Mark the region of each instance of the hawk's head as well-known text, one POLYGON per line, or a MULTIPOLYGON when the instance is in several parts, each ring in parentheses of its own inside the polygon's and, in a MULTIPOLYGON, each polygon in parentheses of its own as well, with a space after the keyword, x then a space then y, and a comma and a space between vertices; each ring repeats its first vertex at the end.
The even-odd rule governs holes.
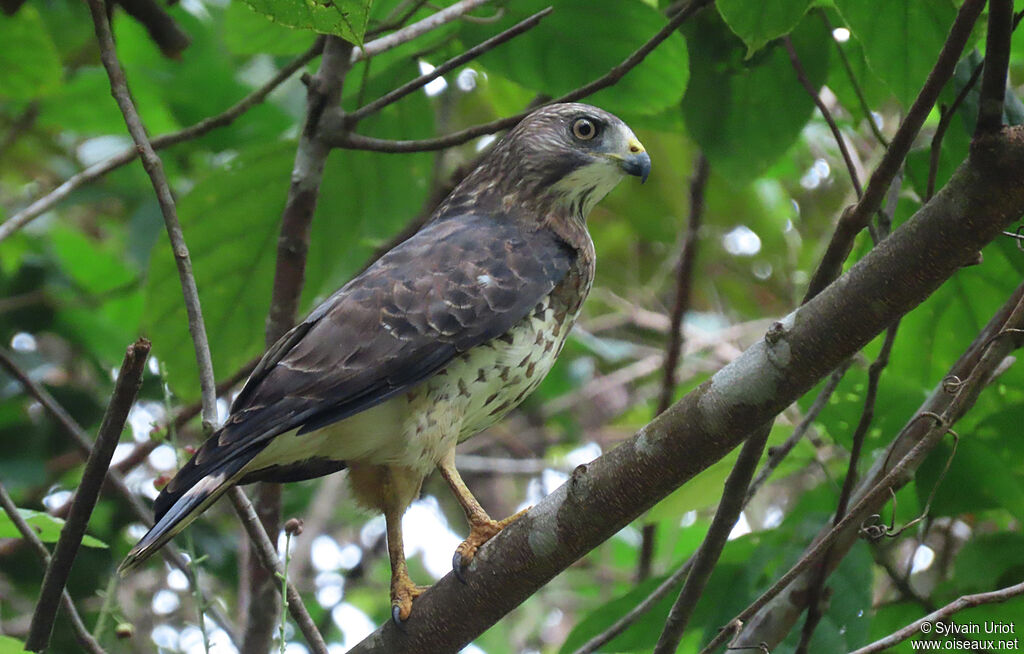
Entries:
POLYGON ((635 175, 645 181, 650 171, 650 157, 629 127, 617 117, 593 106, 577 103, 564 103, 544 106, 527 116, 509 132, 453 195, 459 195, 459 191, 476 196, 495 195, 507 206, 511 203, 528 206, 535 210, 558 203, 569 209, 573 215, 583 217, 626 175, 635 175))

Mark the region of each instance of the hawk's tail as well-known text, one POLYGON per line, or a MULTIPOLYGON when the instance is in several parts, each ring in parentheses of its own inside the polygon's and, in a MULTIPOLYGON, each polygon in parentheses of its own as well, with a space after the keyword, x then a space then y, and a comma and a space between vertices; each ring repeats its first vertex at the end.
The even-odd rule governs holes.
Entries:
POLYGON ((197 453, 161 492, 155 503, 155 524, 132 549, 118 568, 118 573, 123 576, 143 562, 186 527, 225 492, 233 486, 245 472, 244 468, 261 449, 256 447, 255 451, 244 452, 230 458, 195 479, 197 453), (182 485, 182 481, 193 481, 182 485))

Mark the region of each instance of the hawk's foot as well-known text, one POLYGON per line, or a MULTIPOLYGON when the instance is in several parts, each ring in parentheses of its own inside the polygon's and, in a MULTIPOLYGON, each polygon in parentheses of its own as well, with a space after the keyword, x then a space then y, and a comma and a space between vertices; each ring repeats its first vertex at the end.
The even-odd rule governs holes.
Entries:
POLYGON ((465 571, 471 563, 478 549, 510 524, 526 514, 529 508, 520 511, 500 521, 496 521, 484 515, 471 520, 471 530, 467 538, 457 547, 453 557, 453 571, 459 580, 465 583, 465 571))
POLYGON ((392 618, 399 627, 409 617, 414 599, 424 593, 428 587, 414 584, 406 573, 402 572, 393 575, 391 585, 392 618))

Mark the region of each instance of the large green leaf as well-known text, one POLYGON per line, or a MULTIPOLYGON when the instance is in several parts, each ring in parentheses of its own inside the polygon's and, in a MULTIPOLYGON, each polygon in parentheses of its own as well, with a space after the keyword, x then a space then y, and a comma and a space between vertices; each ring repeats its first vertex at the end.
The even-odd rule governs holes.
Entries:
MULTIPOLYGON (((52 516, 46 513, 27 509, 19 508, 18 510, 22 517, 35 531, 40 540, 47 543, 54 543, 58 540, 65 521, 63 519, 52 516)), ((6 513, 0 513, 0 538, 21 538, 22 535, 6 513)), ((98 539, 86 534, 81 541, 83 546, 95 548, 107 548, 106 544, 98 539)))
POLYGON ((23 642, 10 636, 0 635, 0 654, 27 654, 27 650, 25 650, 23 642))
MULTIPOLYGON (((692 54, 691 71, 692 78, 683 101, 683 115, 690 133, 702 148, 715 170, 724 178, 742 182, 756 177, 784 153, 797 138, 814 111, 813 101, 796 77, 785 49, 778 44, 773 44, 750 59, 745 59, 745 46, 728 29, 715 12, 704 12, 684 26, 692 54)), ((820 20, 808 17, 790 34, 793 44, 812 85, 818 89, 826 80, 831 37, 820 20)))
POLYGON ((321 33, 337 35, 354 44, 362 44, 372 0, 243 0, 253 9, 286 26, 311 30, 321 33))
POLYGON ((798 24, 810 5, 812 0, 763 0, 759 2, 749 2, 749 0, 718 0, 715 5, 724 20, 733 32, 743 40, 747 47, 747 57, 752 55, 770 41, 787 34, 798 24))
POLYGON ((238 54, 265 54, 286 55, 300 53, 310 47, 313 36, 308 31, 298 30, 276 21, 264 14, 257 14, 251 7, 241 0, 235 0, 226 8, 224 16, 224 41, 232 52, 238 54))
POLYGON ((58 51, 35 6, 24 6, 13 16, 0 17, 0 40, 4 44, 0 49, 0 98, 21 99, 32 99, 42 97, 56 89, 60 84, 62 72, 58 51))
MULTIPOLYGON (((665 25, 665 18, 650 6, 638 0, 621 0, 605 4, 598 11, 591 0, 562 0, 554 4, 554 11, 536 27, 513 41, 486 54, 480 60, 485 67, 537 92, 556 97, 602 76, 628 56, 665 25)), ((686 43, 680 35, 673 34, 613 87, 597 93, 585 100, 610 111, 628 114, 654 114, 678 102, 686 88, 689 68, 686 43)), ((476 43, 552 4, 546 0, 519 0, 509 5, 506 17, 498 23, 465 24, 463 32, 467 44, 476 43)))
POLYGON ((953 3, 948 0, 930 0, 926 2, 915 0, 887 0, 881 3, 874 0, 835 0, 835 4, 853 35, 861 42, 868 61, 876 75, 888 84, 904 107, 909 107, 918 94, 946 39, 955 15, 953 3))
MULTIPOLYGON (((250 148, 221 169, 200 180, 179 203, 180 220, 189 245, 216 372, 226 377, 263 351, 265 320, 269 307, 280 220, 286 197, 295 150, 294 142, 284 141, 250 148)), ((338 151, 328 161, 313 222, 301 310, 305 311, 340 285, 365 262, 374 249, 412 219, 420 208, 430 174, 430 155, 401 155, 338 151)), ((166 236, 162 235, 152 255, 145 291, 146 309, 144 328, 154 343, 154 355, 167 362, 170 382, 176 393, 189 399, 198 396, 196 368, 179 281, 166 236)), ((361 126, 385 138, 401 128, 415 136, 429 116, 423 96, 413 97, 376 120, 361 126)))

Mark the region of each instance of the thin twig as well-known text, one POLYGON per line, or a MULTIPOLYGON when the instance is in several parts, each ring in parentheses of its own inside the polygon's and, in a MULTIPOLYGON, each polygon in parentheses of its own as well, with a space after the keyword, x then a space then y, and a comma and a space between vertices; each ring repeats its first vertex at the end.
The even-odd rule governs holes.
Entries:
MULTIPOLYGON (((31 546, 43 564, 48 567, 50 563, 50 555, 46 547, 29 524, 24 519, 1 481, 0 483, 0 504, 18 531, 31 546)), ((75 607, 73 602, 66 590, 62 590, 60 597, 61 606, 71 622, 76 640, 84 649, 92 654, 106 654, 103 649, 86 627, 75 607)))
MULTIPOLYGON (((68 435, 76 447, 86 458, 90 455, 92 444, 87 433, 53 397, 48 391, 34 380, 14 362, 8 354, 0 348, 0 366, 19 382, 29 396, 35 399, 56 421, 68 435)), ((111 488, 128 506, 135 518, 150 527, 153 525, 151 510, 144 506, 135 493, 128 487, 122 474, 112 468, 107 473, 104 488, 111 488)), ((171 565, 183 572, 194 587, 196 583, 195 576, 190 566, 180 552, 172 543, 168 543, 160 551, 165 560, 171 565)), ((236 642, 236 631, 233 625, 215 603, 208 606, 212 618, 223 628, 233 642, 236 642)))
POLYGON ((643 600, 601 633, 593 637, 572 654, 592 654, 623 632, 645 614, 664 597, 681 583, 687 577, 695 558, 691 557, 668 577, 643 600))
POLYGON ((721 499, 706 536, 694 557, 694 562, 678 597, 670 612, 662 633, 654 650, 654 654, 673 654, 677 649, 686 626, 728 539, 742 511, 750 484, 771 430, 770 420, 747 438, 725 483, 721 499))
POLYGON ((847 360, 831 374, 806 413, 790 435, 781 445, 769 448, 767 461, 751 483, 748 492, 747 502, 749 502, 768 479, 774 471, 803 437, 811 427, 813 423, 828 404, 845 373, 853 362, 852 358, 847 360))
MULTIPOLYGON (((677 370, 685 339, 683 325, 685 314, 689 311, 698 236, 703 217, 705 192, 709 173, 709 163, 702 152, 695 159, 693 176, 690 182, 690 199, 688 224, 683 240, 677 270, 674 299, 671 313, 666 352, 663 368, 663 378, 655 415, 662 413, 672 404, 677 384, 677 370)), ((636 578, 638 582, 646 579, 650 573, 657 530, 655 523, 646 523, 642 527, 636 578)))
MULTIPOLYGON (((236 486, 231 488, 228 495, 248 535, 263 566, 273 575, 284 576, 284 571, 275 548, 267 533, 263 528, 252 504, 242 490, 236 486)), ((323 638, 309 614, 298 592, 292 583, 287 582, 287 608, 312 650, 317 654, 326 654, 328 650, 323 638)), ((273 587, 280 591, 280 587, 275 583, 273 587)))
MULTIPOLYGON (((840 42, 835 39, 830 39, 834 42, 842 64, 866 119, 875 137, 881 145, 888 147, 889 143, 882 133, 876 121, 846 54, 840 42)), ((824 23, 829 34, 833 33, 833 28, 824 9, 819 9, 818 13, 824 23)))
POLYGON ((392 33, 369 42, 360 47, 353 49, 351 53, 351 63, 353 64, 399 46, 448 23, 459 18, 490 0, 461 0, 448 7, 419 21, 392 33))
POLYGON ((829 110, 820 96, 819 90, 814 87, 810 81, 788 34, 781 40, 787 52, 792 66, 798 79, 818 109, 833 135, 846 166, 858 199, 862 198, 863 190, 853 160, 848 149, 847 143, 829 110))
POLYGON ((374 101, 348 114, 347 119, 351 125, 368 116, 376 112, 424 86, 435 79, 491 50, 536 26, 546 16, 551 13, 553 7, 548 7, 498 34, 452 58, 425 74, 393 90, 374 101))
MULTIPOLYGON (((391 140, 375 138, 349 132, 342 121, 338 121, 325 136, 326 142, 335 147, 383 152, 417 152, 437 150, 462 144, 482 135, 492 134, 514 126, 531 112, 527 111, 512 116, 470 127, 460 131, 434 138, 418 140, 391 140)), ((676 31, 678 27, 701 8, 709 4, 712 0, 689 0, 684 8, 674 15, 663 28, 622 62, 614 67, 605 75, 552 101, 556 103, 577 101, 616 83, 627 73, 642 62, 647 55, 676 31)))
POLYGON ((988 592, 962 596, 956 600, 900 629, 895 632, 864 647, 855 650, 850 654, 870 654, 885 651, 910 638, 916 634, 929 633, 922 628, 927 622, 930 627, 939 622, 946 622, 953 615, 965 609, 993 603, 1000 603, 1019 596, 1024 595, 1024 582, 1015 585, 988 592))
POLYGON ((143 372, 150 347, 149 340, 141 339, 128 348, 96 439, 87 461, 68 516, 46 571, 34 611, 25 647, 32 651, 44 651, 49 644, 58 605, 99 494, 108 468, 131 408, 141 386, 143 372))
POLYGON ((199 372, 201 392, 203 400, 203 424, 209 434, 217 424, 216 394, 212 362, 196 284, 188 251, 177 216, 174 200, 159 158, 149 141, 145 128, 130 95, 123 69, 118 60, 103 0, 88 0, 100 49, 101 59, 109 77, 112 93, 120 109, 129 132, 139 151, 144 168, 149 176, 161 209, 177 267, 188 315, 189 329, 194 346, 199 372))
POLYGON ((898 172, 915 138, 937 99, 939 94, 952 74, 986 0, 966 0, 960 9, 934 66, 930 72, 925 83, 894 136, 881 161, 872 174, 863 195, 857 204, 843 212, 824 255, 810 282, 804 302, 815 296, 838 276, 852 248, 856 235, 869 224, 871 217, 878 210, 893 179, 898 172))
POLYGON ((705 206, 704 198, 709 172, 709 165, 705 156, 701 152, 695 159, 693 176, 690 181, 689 218, 678 265, 673 307, 670 316, 669 337, 664 365, 664 375, 657 410, 658 415, 672 404, 676 386, 676 371, 684 343, 683 320, 690 307, 690 300, 693 283, 693 273, 696 257, 696 248, 705 206))
MULTIPOLYGON (((876 400, 881 375, 888 363, 899 325, 898 320, 887 329, 885 338, 879 354, 869 367, 867 387, 865 394, 864 407, 852 437, 852 443, 847 470, 837 503, 837 507, 833 519, 833 526, 845 516, 858 476, 857 470, 866 437, 873 420, 876 400)), ((806 654, 809 650, 810 641, 823 615, 821 603, 828 574, 826 563, 831 553, 831 549, 823 556, 814 582, 809 589, 808 609, 800 640, 795 650, 796 654, 806 654)))
MULTIPOLYGON (((155 137, 151 141, 152 147, 157 150, 198 138, 215 129, 229 125, 251 108, 261 103, 277 88, 294 74, 322 52, 323 39, 319 37, 310 49, 283 67, 266 83, 250 93, 224 112, 201 120, 195 124, 174 132, 155 137)), ((41 197, 0 225, 0 242, 41 215, 51 209, 81 186, 97 179, 135 160, 139 155, 139 149, 133 145, 108 159, 93 165, 74 175, 45 195, 41 197)))
POLYGON ((1013 0, 989 0, 989 4, 984 72, 980 89, 979 110, 976 126, 975 136, 990 132, 998 131, 1003 125, 1003 110, 1014 18, 1013 7, 1013 0))

